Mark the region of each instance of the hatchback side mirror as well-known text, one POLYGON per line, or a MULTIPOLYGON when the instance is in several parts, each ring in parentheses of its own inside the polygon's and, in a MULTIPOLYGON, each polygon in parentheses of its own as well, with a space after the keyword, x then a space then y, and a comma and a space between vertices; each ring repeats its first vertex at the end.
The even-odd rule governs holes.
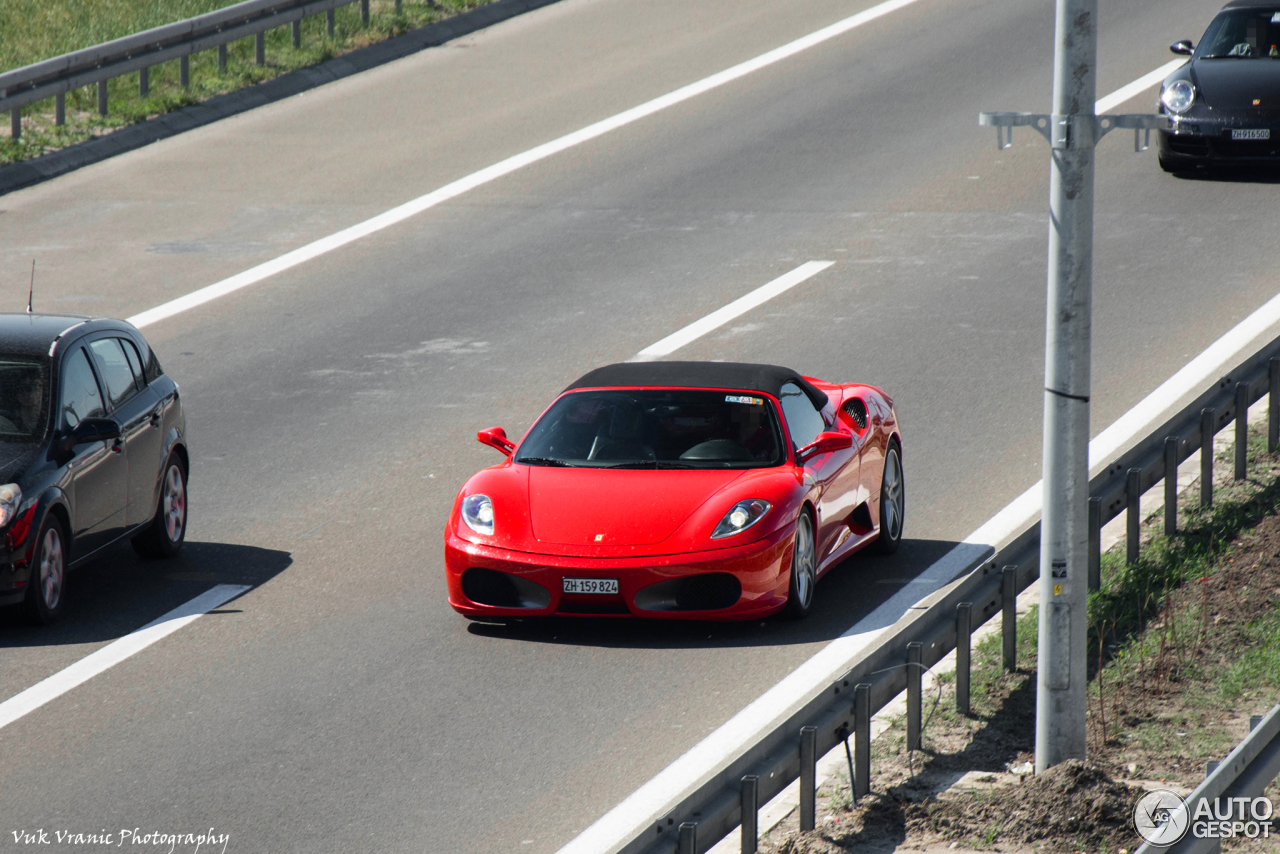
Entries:
POLYGON ((62 443, 64 450, 70 452, 76 445, 97 441, 108 441, 119 439, 122 434, 121 426, 115 419, 102 417, 92 417, 81 420, 71 432, 63 436, 62 443))
POLYGON ((505 454, 508 457, 512 455, 515 445, 507 439, 505 431, 502 427, 494 427, 486 430, 479 431, 477 434, 477 440, 483 444, 493 447, 505 454))
POLYGON ((1170 45, 1170 49, 1172 53, 1180 55, 1185 55, 1189 56, 1193 54, 1194 50, 1194 45, 1192 41, 1184 39, 1170 45))
POLYGON ((799 449, 796 453, 797 461, 802 464, 815 456, 839 450, 851 448, 853 444, 853 438, 850 434, 839 432, 824 432, 819 434, 813 442, 799 449))

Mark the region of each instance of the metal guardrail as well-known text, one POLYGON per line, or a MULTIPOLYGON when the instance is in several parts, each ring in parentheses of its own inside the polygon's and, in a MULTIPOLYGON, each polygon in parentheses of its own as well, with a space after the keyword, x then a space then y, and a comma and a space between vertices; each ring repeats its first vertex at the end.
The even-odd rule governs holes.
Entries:
MULTIPOLYGON (((1184 800, 1188 805, 1237 798, 1255 798, 1263 795, 1265 789, 1280 773, 1280 703, 1264 717, 1256 716, 1251 719, 1251 732, 1220 763, 1209 763, 1207 778, 1184 800)), ((1180 841, 1170 846, 1157 846, 1147 842, 1138 849, 1137 854, 1209 854, 1220 850, 1220 839, 1196 836, 1194 821, 1180 841)))
MULTIPOLYGON (((293 46, 300 47, 302 19, 326 12, 328 35, 334 34, 336 8, 360 3, 362 23, 369 23, 370 0, 249 0, 220 10, 127 36, 0 74, 0 111, 10 110, 12 138, 17 139, 21 133, 21 107, 52 97, 56 99, 56 124, 65 124, 65 92, 97 83, 99 114, 107 115, 107 80, 137 71, 141 96, 149 92, 148 69, 160 63, 179 58, 181 86, 189 86, 189 55, 218 47, 220 73, 226 70, 226 45, 241 38, 256 36, 256 64, 265 65, 265 32, 291 23, 293 46)), ((396 0, 396 11, 400 12, 402 0, 396 0)))
MULTIPOLYGON (((814 761, 851 736, 854 743, 854 784, 859 797, 870 790, 870 718, 903 691, 907 691, 907 743, 918 744, 921 730, 921 680, 923 671, 957 649, 957 707, 967 713, 971 630, 1002 611, 1006 667, 1012 666, 1016 626, 1016 596, 1039 577, 1039 520, 1015 532, 1005 545, 970 563, 973 568, 911 609, 915 614, 899 621, 876 647, 864 651, 856 664, 822 693, 713 774, 653 824, 638 831, 617 850, 623 854, 701 854, 739 825, 745 826, 741 850, 746 854, 757 851, 755 811, 799 777, 801 829, 811 829, 814 817, 814 761)), ((1100 529, 1122 513, 1127 514, 1130 561, 1137 558, 1140 495, 1162 480, 1176 492, 1177 465, 1202 448, 1202 502, 1212 502, 1213 437, 1229 423, 1236 423, 1235 478, 1244 478, 1248 407, 1267 395, 1269 449, 1274 452, 1280 439, 1280 341, 1279 337, 1250 356, 1159 427, 1121 453, 1090 481, 1090 588, 1098 588, 1100 529)), ((1224 789, 1269 774, 1280 760, 1280 741, 1272 735, 1266 764, 1236 762, 1244 744, 1209 778, 1224 789)), ((1166 531, 1176 527, 1176 501, 1166 501, 1166 531)), ((1274 712, 1261 732, 1280 731, 1280 718, 1274 712)))

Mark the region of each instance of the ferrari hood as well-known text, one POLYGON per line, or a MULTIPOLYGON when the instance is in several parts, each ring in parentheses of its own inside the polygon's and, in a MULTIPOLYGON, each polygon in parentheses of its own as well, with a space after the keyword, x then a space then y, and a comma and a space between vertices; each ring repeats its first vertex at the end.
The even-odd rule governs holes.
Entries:
POLYGON ((528 486, 530 521, 534 535, 540 542, 570 545, 603 546, 633 546, 657 544, 668 538, 700 507, 716 493, 745 474, 744 470, 685 470, 546 468, 530 468, 528 486))
POLYGON ((1277 110, 1280 106, 1280 60, 1246 60, 1216 59, 1195 62, 1191 71, 1203 102, 1214 109, 1223 110, 1277 110))

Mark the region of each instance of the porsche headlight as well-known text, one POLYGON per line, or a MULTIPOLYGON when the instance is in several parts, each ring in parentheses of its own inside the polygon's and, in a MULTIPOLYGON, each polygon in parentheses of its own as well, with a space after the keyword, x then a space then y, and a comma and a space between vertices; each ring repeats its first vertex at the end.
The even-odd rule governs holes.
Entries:
POLYGON ((13 520, 16 515, 22 499, 21 489, 15 484, 10 483, 0 487, 0 528, 13 520))
POLYGON ((771 503, 761 499, 749 499, 736 503, 720 521, 712 533, 710 538, 717 539, 732 536, 742 532, 751 527, 766 515, 771 508, 771 503))
POLYGON ((1167 86, 1161 94, 1161 101, 1168 110, 1174 113, 1180 114, 1188 110, 1195 100, 1195 87, 1187 81, 1179 80, 1167 86))
POLYGON ((494 534, 494 514, 492 502, 488 496, 480 494, 474 494, 464 498, 461 507, 461 516, 466 525, 474 531, 481 534, 490 535, 494 534))

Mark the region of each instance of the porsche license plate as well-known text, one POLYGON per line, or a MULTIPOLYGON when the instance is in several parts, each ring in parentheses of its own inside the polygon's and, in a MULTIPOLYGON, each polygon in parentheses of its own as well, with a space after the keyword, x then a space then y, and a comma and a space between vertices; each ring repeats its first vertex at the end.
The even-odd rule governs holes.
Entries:
POLYGON ((577 594, 619 594, 619 589, 618 579, 606 578, 574 578, 564 577, 563 582, 563 592, 577 594))
POLYGON ((1270 129, 1232 129, 1230 137, 1234 140, 1266 140, 1270 139, 1270 129))

